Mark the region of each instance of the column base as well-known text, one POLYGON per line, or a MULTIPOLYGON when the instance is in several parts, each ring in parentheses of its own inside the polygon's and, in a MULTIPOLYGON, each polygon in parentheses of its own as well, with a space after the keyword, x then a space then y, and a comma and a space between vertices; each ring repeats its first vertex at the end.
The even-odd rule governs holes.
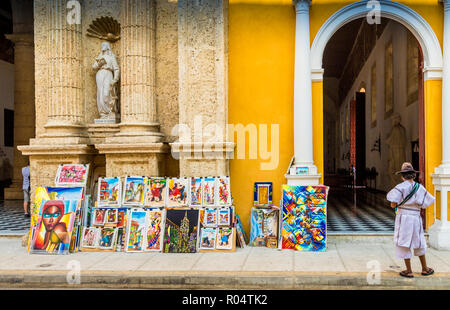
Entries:
POLYGON ((429 242, 430 246, 438 250, 444 250, 449 251, 450 249, 450 226, 449 222, 442 222, 438 220, 436 220, 436 222, 430 227, 428 231, 429 237, 429 242))

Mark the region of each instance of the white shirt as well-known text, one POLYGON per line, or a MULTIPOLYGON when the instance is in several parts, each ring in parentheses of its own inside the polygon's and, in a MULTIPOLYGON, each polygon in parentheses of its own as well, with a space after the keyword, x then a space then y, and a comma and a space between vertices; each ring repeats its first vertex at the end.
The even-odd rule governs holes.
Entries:
MULTIPOLYGON (((421 208, 425 209, 433 203, 435 199, 423 186, 419 184, 419 188, 415 194, 404 204, 401 206, 417 208, 421 208)), ((395 186, 392 190, 388 192, 387 197, 387 201, 394 202, 398 204, 404 200, 409 194, 414 186, 414 182, 405 181, 395 186)))

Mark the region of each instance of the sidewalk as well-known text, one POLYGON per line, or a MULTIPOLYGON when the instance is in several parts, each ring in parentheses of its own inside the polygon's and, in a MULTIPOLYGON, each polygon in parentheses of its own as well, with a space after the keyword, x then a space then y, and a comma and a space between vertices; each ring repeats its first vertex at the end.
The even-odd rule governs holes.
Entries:
POLYGON ((420 275, 420 262, 415 258, 412 262, 415 279, 408 279, 398 276, 398 272, 404 268, 403 262, 395 257, 393 245, 389 242, 376 243, 337 241, 330 241, 326 252, 318 253, 250 247, 239 249, 233 253, 205 253, 183 254, 102 252, 81 252, 65 256, 29 255, 22 246, 20 238, 0 238, 0 288, 123 288, 241 289, 326 289, 330 288, 377 289, 450 289, 450 252, 446 252, 429 249, 427 253, 427 261, 436 271, 435 275, 426 278, 420 275), (81 267, 81 284, 68 284, 66 279, 69 272, 68 264, 73 266, 74 260, 81 267), (368 269, 376 270, 379 261, 381 276, 380 284, 369 285, 367 279, 368 269), (373 260, 374 265, 368 266, 368 262, 373 260))

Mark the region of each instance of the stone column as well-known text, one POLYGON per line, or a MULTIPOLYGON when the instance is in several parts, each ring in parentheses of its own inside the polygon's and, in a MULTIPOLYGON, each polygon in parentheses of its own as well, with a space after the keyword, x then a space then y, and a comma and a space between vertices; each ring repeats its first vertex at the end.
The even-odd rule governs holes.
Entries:
POLYGON ((435 219, 435 223, 429 228, 429 241, 431 246, 440 250, 450 250, 450 225, 448 219, 448 206, 450 187, 450 97, 450 0, 442 0, 444 8, 444 23, 443 46, 443 67, 442 90, 442 162, 440 166, 435 169, 435 173, 432 175, 433 183, 435 187, 435 195, 438 199, 434 203, 440 207, 440 214, 434 215, 440 217, 435 219))
POLYGON ((29 143, 29 140, 35 136, 35 119, 34 96, 34 48, 33 35, 25 33, 13 34, 5 36, 14 43, 14 52, 15 64, 14 69, 15 73, 14 90, 14 148, 13 177, 12 184, 9 188, 5 189, 5 199, 23 199, 22 184, 22 177, 21 168, 27 165, 27 159, 17 148, 18 145, 23 145, 29 143))
POLYGON ((168 147, 162 143, 163 135, 159 130, 155 96, 155 69, 156 65, 155 52, 155 0, 121 0, 121 49, 119 66, 121 67, 121 115, 120 132, 111 137, 105 138, 105 143, 95 145, 101 154, 106 154, 106 172, 108 176, 139 175, 157 176, 163 173, 162 154, 168 152, 168 147))
POLYGON ((234 151, 234 144, 226 141, 226 126, 228 115, 228 44, 227 40, 228 20, 228 0, 206 0, 201 2, 193 0, 178 0, 178 42, 179 64, 179 117, 180 125, 179 140, 172 144, 172 152, 180 161, 180 175, 185 176, 196 176, 229 175, 229 163, 227 156, 234 151))
POLYGON ((82 37, 81 24, 69 24, 67 20, 68 13, 67 4, 68 0, 49 0, 47 4, 48 32, 48 73, 50 78, 48 88, 48 118, 46 126, 46 133, 42 136, 55 138, 60 137, 64 138, 52 141, 64 144, 69 144, 79 141, 75 139, 68 139, 68 137, 75 137, 86 136, 84 125, 83 93, 82 70, 82 37))
POLYGON ((296 15, 295 54, 294 85, 294 160, 286 176, 288 184, 299 185, 318 185, 320 176, 317 172, 317 168, 314 164, 313 159, 313 135, 312 102, 312 88, 310 55, 309 9, 311 4, 311 0, 294 0, 296 15))

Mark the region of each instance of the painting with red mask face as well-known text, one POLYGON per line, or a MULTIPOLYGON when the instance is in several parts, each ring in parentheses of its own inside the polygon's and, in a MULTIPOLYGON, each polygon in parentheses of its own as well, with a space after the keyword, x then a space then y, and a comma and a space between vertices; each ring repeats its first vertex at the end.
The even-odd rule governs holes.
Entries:
POLYGON ((36 253, 63 254, 68 253, 75 215, 79 203, 75 200, 44 200, 42 202, 35 233, 31 244, 30 253, 36 253))

